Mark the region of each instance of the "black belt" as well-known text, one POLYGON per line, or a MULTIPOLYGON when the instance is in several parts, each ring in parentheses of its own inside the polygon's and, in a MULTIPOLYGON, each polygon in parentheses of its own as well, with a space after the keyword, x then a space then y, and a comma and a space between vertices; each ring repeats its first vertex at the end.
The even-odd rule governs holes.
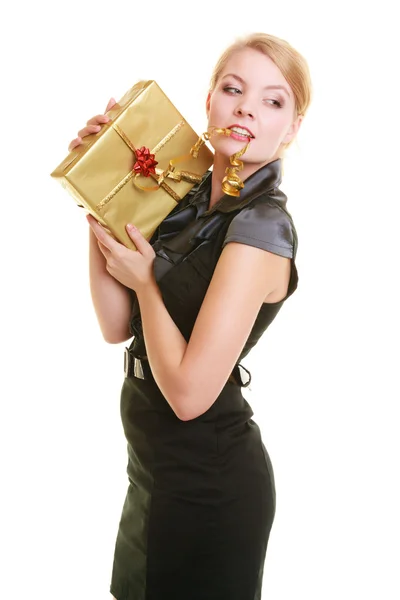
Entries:
MULTIPOLYGON (((125 377, 134 377, 145 380, 152 378, 152 372, 147 357, 138 357, 133 355, 129 348, 125 348, 124 355, 124 371, 125 377)), ((251 374, 242 364, 236 364, 228 380, 228 381, 242 387, 249 387, 251 380, 251 374), (242 374, 243 369, 248 375, 248 380, 244 381, 242 374)))

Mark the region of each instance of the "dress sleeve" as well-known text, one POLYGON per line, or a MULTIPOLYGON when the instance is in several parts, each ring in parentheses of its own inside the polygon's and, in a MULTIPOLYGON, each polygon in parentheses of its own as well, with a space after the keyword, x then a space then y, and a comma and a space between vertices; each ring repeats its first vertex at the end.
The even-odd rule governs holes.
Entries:
POLYGON ((290 218, 279 206, 264 201, 244 208, 233 218, 229 226, 223 243, 223 247, 230 242, 237 242, 257 247, 288 258, 294 258, 295 252, 294 244, 295 240, 294 228, 290 218))

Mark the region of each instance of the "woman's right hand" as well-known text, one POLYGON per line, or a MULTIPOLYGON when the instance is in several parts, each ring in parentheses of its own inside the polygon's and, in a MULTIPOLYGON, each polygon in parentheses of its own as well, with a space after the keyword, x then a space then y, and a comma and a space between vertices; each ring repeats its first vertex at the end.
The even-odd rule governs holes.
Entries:
MULTIPOLYGON (((104 114, 100 114, 88 120, 86 126, 78 132, 78 137, 72 140, 68 146, 68 150, 70 151, 81 144, 84 137, 93 133, 97 133, 101 130, 101 126, 106 123, 110 120, 108 116, 104 114)), ((105 112, 109 110, 116 104, 116 100, 113 98, 111 98, 108 103, 105 112)))

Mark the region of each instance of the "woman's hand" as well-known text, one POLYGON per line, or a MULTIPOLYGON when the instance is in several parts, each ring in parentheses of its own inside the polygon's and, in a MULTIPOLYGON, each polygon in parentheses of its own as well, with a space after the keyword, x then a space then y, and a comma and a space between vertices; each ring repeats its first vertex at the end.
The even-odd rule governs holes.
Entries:
MULTIPOLYGON (((110 120, 108 116, 104 114, 102 115, 100 114, 89 119, 86 126, 78 132, 78 137, 71 141, 68 147, 69 151, 78 146, 82 143, 82 139, 86 136, 94 133, 98 133, 101 129, 101 126, 105 124, 110 120)), ((116 103, 115 99, 111 98, 107 105, 105 112, 111 109, 116 103)))
POLYGON ((99 247, 106 260, 106 269, 112 276, 125 286, 139 293, 143 287, 154 281, 153 268, 155 253, 152 247, 143 236, 133 225, 129 224, 126 227, 128 234, 134 243, 137 249, 136 251, 129 249, 111 237, 96 220, 93 216, 87 215, 87 220, 97 239, 99 247))

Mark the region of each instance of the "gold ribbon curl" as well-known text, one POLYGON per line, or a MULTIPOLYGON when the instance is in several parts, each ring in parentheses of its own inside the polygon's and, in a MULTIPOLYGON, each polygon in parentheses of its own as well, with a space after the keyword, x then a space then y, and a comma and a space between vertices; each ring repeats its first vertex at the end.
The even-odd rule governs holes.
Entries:
MULTIPOLYGON (((227 167, 225 172, 226 174, 222 182, 222 190, 225 194, 236 197, 240 197, 240 191, 244 188, 244 184, 236 173, 243 168, 243 161, 237 160, 246 152, 251 140, 249 140, 241 150, 235 153, 230 157, 231 167, 227 167)), ((197 158, 200 149, 203 144, 210 139, 211 136, 215 134, 220 134, 228 136, 231 136, 233 132, 229 129, 225 128, 215 128, 215 127, 201 135, 197 142, 192 148, 190 152, 193 158, 197 158)))

